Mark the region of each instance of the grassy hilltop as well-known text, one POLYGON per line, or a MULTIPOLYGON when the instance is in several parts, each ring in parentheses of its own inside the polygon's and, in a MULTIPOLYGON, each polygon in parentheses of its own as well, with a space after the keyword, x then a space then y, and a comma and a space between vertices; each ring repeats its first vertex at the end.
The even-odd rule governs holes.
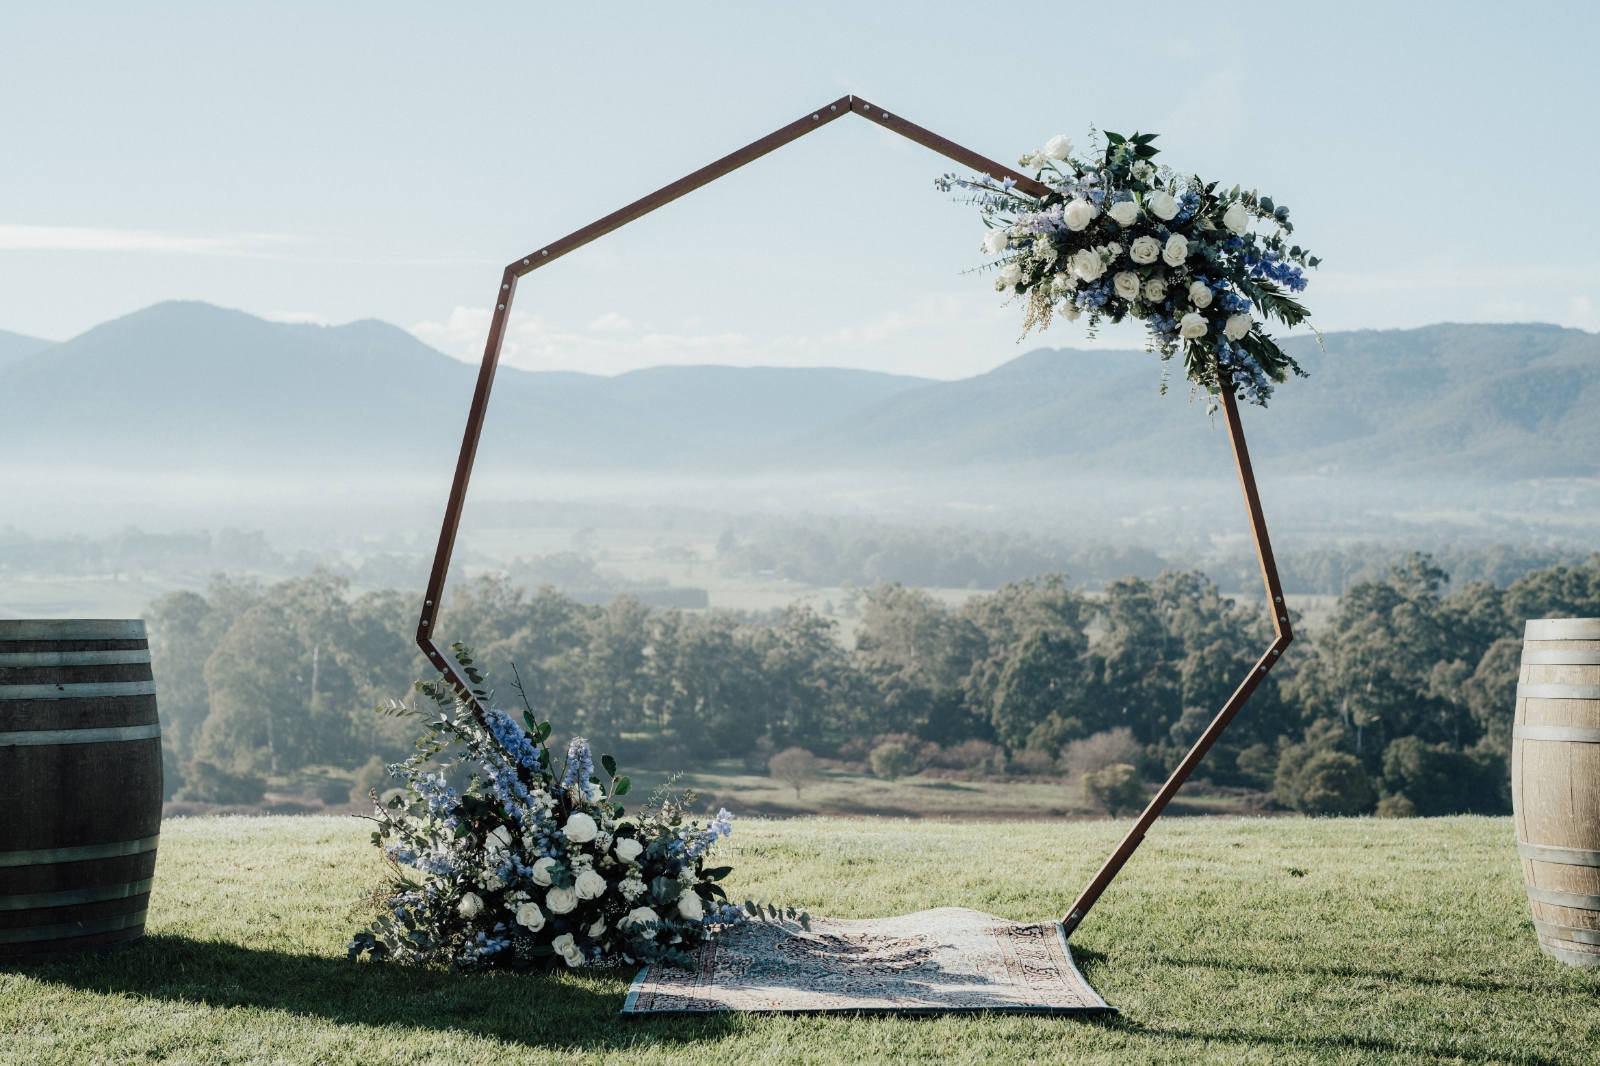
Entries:
MULTIPOLYGON (((361 821, 336 818, 191 818, 167 822, 146 940, 114 955, 0 969, 0 1062, 81 1066, 94 1063, 668 1063, 1031 1062, 1082 1063, 1592 1063, 1600 1040, 1600 971, 1572 971, 1539 954, 1524 901, 1509 819, 1464 817, 1408 821, 1213 819, 1162 824, 1073 940, 1087 977, 1123 1015, 1099 1020, 1034 1017, 724 1017, 646 1020, 617 1017, 630 972, 465 976, 347 964, 343 951, 381 866, 361 821)), ((737 825, 730 887, 841 917, 878 916, 958 903, 1019 920, 1059 916, 1123 830, 1119 823, 961 823, 810 819, 737 825)))

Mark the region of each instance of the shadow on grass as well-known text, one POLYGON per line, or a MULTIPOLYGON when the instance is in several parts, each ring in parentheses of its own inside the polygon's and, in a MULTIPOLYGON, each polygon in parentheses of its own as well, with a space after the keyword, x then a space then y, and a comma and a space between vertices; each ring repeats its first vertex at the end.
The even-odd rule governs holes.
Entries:
MULTIPOLYGON (((1235 1029, 1211 1031, 1146 1025, 1118 1017, 1096 1017, 1087 1023, 1162 1043, 1178 1040, 1207 1044, 1226 1044, 1265 1050, 1274 1047, 1335 1052, 1335 1061, 1343 1060, 1356 1052, 1373 1053, 1392 1063, 1410 1063, 1428 1061, 1479 1064, 1499 1064, 1508 1062, 1505 1052, 1453 1046, 1446 1041, 1388 1039, 1368 1036, 1291 1034, 1278 1032, 1247 1032, 1235 1029)), ((1577 1050, 1572 1057, 1556 1057, 1519 1049, 1513 1061, 1530 1066, 1588 1066, 1592 1061, 1587 1051, 1577 1050)))
POLYGON ((5 960, 0 970, 89 992, 126 995, 222 1008, 243 1007, 277 1011, 351 1025, 390 1026, 475 1034, 521 1045, 609 1049, 650 1042, 711 1040, 740 1028, 740 1019, 726 1015, 624 1018, 618 1016, 632 970, 590 971, 559 976, 497 972, 468 975, 258 949, 221 941, 203 941, 175 935, 149 935, 123 950, 34 963, 5 960))
POLYGON ((1197 967, 1258 974, 1269 977, 1317 975, 1343 979, 1408 983, 1428 987, 1448 986, 1466 992, 1518 992, 1534 994, 1550 994, 1562 991, 1552 982, 1524 981, 1412 972, 1379 966, 1363 966, 1307 963, 1297 960, 1291 964, 1273 965, 1255 961, 1232 960, 1198 957, 1158 956, 1153 961, 1177 967, 1197 967))

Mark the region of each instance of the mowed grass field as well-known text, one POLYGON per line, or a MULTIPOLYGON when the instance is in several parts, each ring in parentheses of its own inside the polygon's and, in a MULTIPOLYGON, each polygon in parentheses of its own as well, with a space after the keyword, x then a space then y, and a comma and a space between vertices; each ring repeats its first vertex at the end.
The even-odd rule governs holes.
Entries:
MULTIPOLYGON (((362 896, 381 872, 364 823, 352 818, 176 818, 165 825, 147 938, 113 955, 0 967, 0 1061, 9 1064, 181 1063, 466 1064, 606 1062, 675 1064, 816 1063, 1471 1063, 1590 1064, 1600 1061, 1600 971, 1569 969, 1540 954, 1526 910, 1510 820, 1472 817, 1409 821, 1210 818, 1161 823, 1072 941, 1085 975, 1123 1014, 1113 1018, 1010 1016, 743 1016, 619 1018, 631 972, 599 971, 540 975, 458 975, 346 963, 343 946, 363 918, 362 896)), ((806 819, 738 822, 729 852, 732 889, 843 917, 879 916, 962 904, 1021 921, 1059 916, 1120 835, 1121 824, 806 819)))

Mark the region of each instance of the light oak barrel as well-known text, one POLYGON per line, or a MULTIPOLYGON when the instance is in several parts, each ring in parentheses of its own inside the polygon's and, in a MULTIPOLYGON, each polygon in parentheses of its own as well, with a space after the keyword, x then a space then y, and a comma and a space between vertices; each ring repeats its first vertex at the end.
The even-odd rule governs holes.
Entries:
POLYGON ((1534 923, 1542 950, 1560 961, 1577 966, 1600 966, 1600 619, 1542 619, 1527 621, 1517 691, 1512 748, 1512 794, 1517 842, 1534 923))
POLYGON ((142 936, 155 863, 161 816, 162 762, 158 717, 145 626, 141 620, 0 621, 0 959, 45 956, 120 946, 142 936))

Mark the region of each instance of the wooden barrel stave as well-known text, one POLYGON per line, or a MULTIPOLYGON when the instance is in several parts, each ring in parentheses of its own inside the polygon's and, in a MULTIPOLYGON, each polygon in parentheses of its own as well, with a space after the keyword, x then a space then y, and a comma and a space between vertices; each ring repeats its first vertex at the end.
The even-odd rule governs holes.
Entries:
POLYGON ((0 830, 0 957, 36 956, 115 946, 142 936, 154 870, 160 823, 161 751, 154 689, 142 621, 75 620, 58 622, 0 622, 0 804, 8 814, 0 830))
POLYGON ((1519 675, 1512 752, 1512 792, 1518 849, 1536 932, 1545 953, 1576 966, 1600 966, 1600 623, 1595 620, 1530 620, 1519 675))

